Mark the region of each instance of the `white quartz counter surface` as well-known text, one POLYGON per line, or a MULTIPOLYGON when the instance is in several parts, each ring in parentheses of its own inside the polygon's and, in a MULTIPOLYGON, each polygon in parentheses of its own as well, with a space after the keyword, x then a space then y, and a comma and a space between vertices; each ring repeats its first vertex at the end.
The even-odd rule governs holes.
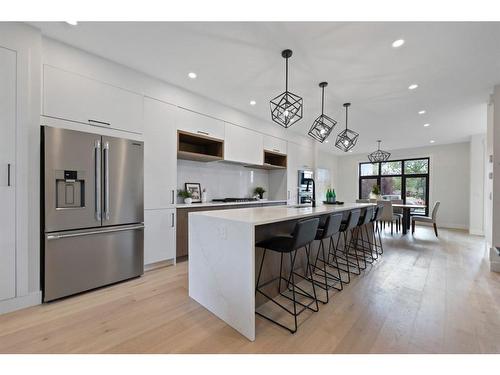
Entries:
POLYGON ((210 218, 214 218, 248 224, 255 225, 261 225, 284 221, 312 217, 337 212, 342 212, 374 205, 370 203, 346 203, 342 205, 320 205, 316 207, 273 206, 267 207, 242 208, 238 209, 195 212, 189 213, 189 215, 204 216, 210 218))
POLYGON ((273 204, 286 204, 288 200, 270 200, 264 199, 262 200, 246 202, 208 202, 204 203, 180 204, 176 204, 176 208, 197 208, 202 207, 225 206, 244 205, 273 204))

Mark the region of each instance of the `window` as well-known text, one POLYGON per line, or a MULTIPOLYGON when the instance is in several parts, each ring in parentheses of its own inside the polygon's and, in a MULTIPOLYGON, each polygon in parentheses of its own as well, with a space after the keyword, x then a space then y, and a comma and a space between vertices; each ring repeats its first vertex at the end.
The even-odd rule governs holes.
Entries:
MULTIPOLYGON (((428 205, 429 183, 429 158, 396 160, 378 163, 373 163, 367 162, 359 164, 359 198, 364 199, 369 198, 373 186, 378 185, 383 199, 392 200, 401 200, 407 204, 415 204, 428 205)), ((416 209, 412 210, 412 214, 428 215, 429 209, 427 206, 425 209, 416 209)))

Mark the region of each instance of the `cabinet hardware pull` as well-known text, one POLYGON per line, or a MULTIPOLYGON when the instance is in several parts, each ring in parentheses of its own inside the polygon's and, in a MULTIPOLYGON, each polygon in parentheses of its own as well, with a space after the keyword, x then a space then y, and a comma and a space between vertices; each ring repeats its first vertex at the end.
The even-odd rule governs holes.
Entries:
POLYGON ((172 202, 170 203, 174 204, 174 203, 175 197, 174 199, 175 194, 175 190, 172 190, 172 202))
POLYGON ((9 162, 7 165, 7 186, 10 187, 11 185, 11 165, 9 162))
POLYGON ((174 213, 173 214, 172 212, 171 217, 172 220, 171 225, 173 229, 175 225, 174 224, 174 213))
POLYGON ((136 224, 138 225, 123 226, 123 227, 92 231, 66 232, 53 233, 46 235, 46 240, 54 240, 74 237, 78 237, 90 235, 94 235, 110 233, 125 231, 136 230, 140 230, 144 229, 144 224, 136 224))
POLYGON ((197 133, 205 135, 209 135, 209 133, 207 132, 201 131, 197 131, 197 133))
POLYGON ((101 125, 105 125, 110 126, 111 124, 107 122, 105 122, 89 119, 88 121, 89 123, 93 123, 101 125))

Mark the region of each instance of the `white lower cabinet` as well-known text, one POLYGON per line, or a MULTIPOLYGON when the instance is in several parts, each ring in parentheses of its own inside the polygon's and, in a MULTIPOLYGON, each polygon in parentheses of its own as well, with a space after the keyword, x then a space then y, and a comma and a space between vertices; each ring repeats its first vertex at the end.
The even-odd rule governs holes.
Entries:
POLYGON ((16 117, 16 52, 0 47, 0 301, 16 297, 16 220, 15 161, 16 139, 15 135, 16 117))
POLYGON ((159 209, 157 210, 145 210, 144 218, 145 222, 144 251, 144 261, 145 265, 151 264, 163 261, 174 259, 176 254, 176 213, 175 209, 159 209))
POLYGON ((246 163, 252 165, 263 165, 263 134, 238 126, 226 123, 225 129, 224 152, 224 160, 241 163, 246 163))

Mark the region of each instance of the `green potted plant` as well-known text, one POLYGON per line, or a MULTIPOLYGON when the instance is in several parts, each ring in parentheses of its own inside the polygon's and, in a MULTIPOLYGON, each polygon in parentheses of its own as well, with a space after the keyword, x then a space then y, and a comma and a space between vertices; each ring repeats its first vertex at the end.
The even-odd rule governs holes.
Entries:
POLYGON ((192 202, 192 194, 190 191, 182 189, 179 189, 178 192, 178 196, 184 199, 184 203, 189 204, 193 203, 192 202))
POLYGON ((370 195, 370 199, 375 199, 379 200, 381 199, 380 188, 378 185, 374 185, 372 188, 370 195))
POLYGON ((262 187, 256 187, 254 190, 254 194, 257 194, 259 197, 259 199, 263 199, 263 194, 267 191, 262 187))

